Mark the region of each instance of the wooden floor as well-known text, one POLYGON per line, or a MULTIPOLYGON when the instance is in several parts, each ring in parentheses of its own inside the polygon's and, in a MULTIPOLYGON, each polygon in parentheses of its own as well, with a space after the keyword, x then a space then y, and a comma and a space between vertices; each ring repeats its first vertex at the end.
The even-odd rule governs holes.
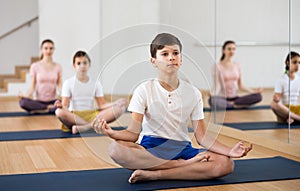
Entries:
MULTIPOLYGON (((58 171, 80 170, 113 168, 118 166, 111 161, 107 154, 107 147, 111 140, 106 137, 91 137, 89 138, 52 139, 44 140, 16 141, 0 141, 0 174, 22 174, 43 172, 58 171)), ((281 156, 300 161, 300 130, 294 130, 291 133, 291 143, 287 144, 287 130, 280 129, 247 131, 242 131, 226 127, 214 126, 210 122, 216 115, 213 113, 205 113, 206 123, 212 135, 225 144, 231 146, 241 139, 254 143, 254 149, 246 158, 261 158, 266 157, 281 156)), ((0 117, 0 132, 53 129, 60 129, 60 122, 53 116, 34 116, 30 117, 0 117)), ((174 189, 178 191, 186 191, 205 190, 209 191, 224 190, 236 191, 245 190, 295 190, 299 190, 300 186, 300 179, 292 180, 263 182, 202 187, 196 188, 174 189)), ((276 121, 275 117, 271 110, 244 110, 240 111, 227 111, 226 113, 220 114, 223 122, 240 122, 263 121, 276 121)), ((0 112, 4 112, 21 111, 15 99, 6 99, 0 98, 0 112)), ((126 113, 111 126, 128 125, 130 114, 126 113)), ((268 104, 268 92, 265 99, 261 104, 264 105, 268 104)))

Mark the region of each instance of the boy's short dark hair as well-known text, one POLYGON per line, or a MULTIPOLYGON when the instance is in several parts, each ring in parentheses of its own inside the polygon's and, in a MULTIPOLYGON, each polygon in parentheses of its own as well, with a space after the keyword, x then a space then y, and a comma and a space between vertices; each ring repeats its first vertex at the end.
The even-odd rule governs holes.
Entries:
POLYGON ((75 64, 75 59, 78 57, 86 57, 88 60, 90 64, 91 62, 90 57, 88 55, 85 51, 80 50, 76 52, 73 57, 73 64, 75 64))
POLYGON ((171 34, 167 33, 160 33, 155 37, 151 43, 150 48, 151 57, 154 58, 156 58, 156 54, 157 50, 161 50, 162 49, 167 45, 178 45, 180 49, 180 53, 182 50, 182 45, 178 38, 171 34))

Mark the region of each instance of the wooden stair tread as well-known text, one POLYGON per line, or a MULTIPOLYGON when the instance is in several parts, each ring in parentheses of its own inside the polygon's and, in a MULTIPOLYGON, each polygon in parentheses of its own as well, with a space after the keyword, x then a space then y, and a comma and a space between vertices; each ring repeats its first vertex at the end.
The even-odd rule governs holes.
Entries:
POLYGON ((3 88, 7 90, 7 83, 12 82, 25 82, 26 78, 26 74, 28 73, 30 69, 30 65, 18 65, 16 66, 15 67, 15 73, 13 74, 4 74, 0 75, 0 88, 3 88), (17 80, 18 79, 20 80, 17 80))

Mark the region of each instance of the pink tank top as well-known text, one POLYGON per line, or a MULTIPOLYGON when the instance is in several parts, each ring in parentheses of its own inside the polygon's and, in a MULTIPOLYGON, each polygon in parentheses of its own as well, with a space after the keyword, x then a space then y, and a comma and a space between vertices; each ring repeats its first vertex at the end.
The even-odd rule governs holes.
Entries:
POLYGON ((31 65, 30 71, 30 75, 36 79, 35 98, 36 99, 40 101, 51 101, 56 99, 57 98, 56 94, 56 90, 58 82, 59 77, 62 75, 62 69, 61 65, 55 63, 55 67, 50 71, 46 71, 43 67, 41 62, 36 62, 31 65))
POLYGON ((225 68, 221 63, 218 63, 217 66, 220 76, 221 82, 221 93, 222 95, 227 97, 228 98, 232 98, 237 96, 238 88, 238 81, 241 75, 241 68, 240 64, 235 62, 233 66, 234 66, 233 68, 229 69, 225 68))

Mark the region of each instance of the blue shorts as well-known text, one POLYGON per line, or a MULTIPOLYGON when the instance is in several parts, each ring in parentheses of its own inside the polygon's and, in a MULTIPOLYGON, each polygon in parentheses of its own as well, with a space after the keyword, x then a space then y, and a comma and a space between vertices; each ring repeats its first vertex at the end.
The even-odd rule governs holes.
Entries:
POLYGON ((202 152, 206 151, 206 149, 198 149, 194 148, 191 146, 191 142, 185 141, 180 141, 162 138, 151 136, 143 136, 143 138, 141 141, 140 145, 142 146, 149 152, 155 156, 162 159, 171 160, 184 159, 186 160, 192 158, 199 153, 202 152))

